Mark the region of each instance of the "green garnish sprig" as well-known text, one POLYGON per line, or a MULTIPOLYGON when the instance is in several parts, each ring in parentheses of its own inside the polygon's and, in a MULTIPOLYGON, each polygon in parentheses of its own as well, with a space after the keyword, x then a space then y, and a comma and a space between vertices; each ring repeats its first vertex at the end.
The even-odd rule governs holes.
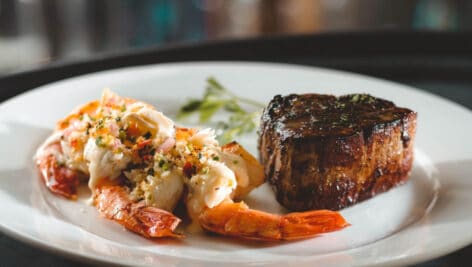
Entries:
POLYGON ((198 114, 199 118, 199 123, 206 123, 210 121, 218 111, 223 111, 230 114, 228 120, 216 122, 217 131, 218 135, 217 138, 219 142, 224 143, 230 142, 237 136, 252 132, 258 126, 259 120, 264 104, 250 99, 238 96, 230 91, 219 83, 214 77, 208 77, 205 92, 201 99, 191 99, 180 108, 177 118, 180 120, 193 114, 198 114), (245 109, 242 105, 256 107, 256 111, 250 112, 245 109))

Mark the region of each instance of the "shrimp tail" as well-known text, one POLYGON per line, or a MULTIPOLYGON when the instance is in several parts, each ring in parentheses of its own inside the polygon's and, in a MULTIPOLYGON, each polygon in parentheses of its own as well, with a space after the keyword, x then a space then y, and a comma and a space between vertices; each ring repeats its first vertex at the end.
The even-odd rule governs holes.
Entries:
POLYGON ((223 235, 255 240, 265 241, 292 240, 308 238, 321 234, 334 231, 339 230, 349 225, 341 215, 337 212, 326 210, 290 213, 286 215, 277 215, 251 209, 240 201, 239 203, 224 203, 212 208, 207 209, 200 215, 199 220, 200 225, 206 230, 223 235))
POLYGON ((283 231, 283 240, 293 240, 312 237, 312 236, 320 234, 339 230, 350 225, 342 216, 340 213, 329 210, 312 210, 314 211, 296 212, 281 216, 282 221, 281 228, 283 231))
POLYGON ((59 144, 53 144, 48 147, 48 151, 43 153, 36 159, 36 163, 41 176, 43 181, 50 191, 54 193, 65 197, 69 199, 77 199, 77 189, 79 185, 80 179, 80 175, 79 173, 64 166, 58 163, 56 158, 52 151, 56 150, 60 152, 60 148, 59 144))
POLYGON ((119 223, 129 230, 142 235, 148 238, 157 237, 183 237, 183 235, 175 232, 175 230, 181 221, 180 219, 171 213, 161 209, 134 202, 129 199, 128 192, 122 186, 114 185, 98 186, 95 192, 94 203, 101 215, 107 218, 115 221, 119 223))

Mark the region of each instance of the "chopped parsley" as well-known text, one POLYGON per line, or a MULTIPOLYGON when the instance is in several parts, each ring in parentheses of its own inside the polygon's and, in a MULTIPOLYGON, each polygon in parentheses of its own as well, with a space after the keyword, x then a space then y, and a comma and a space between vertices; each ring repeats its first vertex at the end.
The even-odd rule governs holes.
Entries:
POLYGON ((170 167, 168 162, 163 159, 161 159, 158 164, 158 165, 163 171, 167 171, 169 168, 170 167))
POLYGON ((97 124, 96 129, 100 129, 104 128, 104 121, 105 120, 102 119, 98 120, 97 124))
POLYGON ((119 136, 118 136, 121 142, 123 143, 126 139, 127 138, 126 129, 125 131, 122 127, 119 131, 119 136))
POLYGON ((146 139, 150 139, 152 135, 150 131, 148 131, 142 136, 146 139))
POLYGON ((188 142, 187 147, 190 152, 193 152, 194 150, 194 148, 192 144, 190 142, 189 144, 188 142))
POLYGON ((156 151, 156 149, 152 148, 149 152, 150 155, 155 155, 156 151))
POLYGON ((94 122, 97 120, 95 118, 88 114, 87 114, 89 118, 90 121, 94 122))
POLYGON ((89 135, 90 130, 92 127, 91 123, 87 123, 86 134, 89 135))
POLYGON ((360 98, 360 95, 358 94, 354 94, 351 98, 351 100, 349 101, 356 103, 354 102, 358 102, 360 98))
POLYGON ((375 102, 375 98, 367 94, 355 94, 351 96, 350 102, 352 103, 356 103, 360 102, 363 103, 370 104, 374 102, 375 102))
POLYGON ((99 147, 105 147, 105 144, 102 136, 98 136, 95 141, 95 144, 99 147))
POLYGON ((126 139, 133 143, 137 142, 136 141, 136 137, 134 136, 126 136, 126 139))

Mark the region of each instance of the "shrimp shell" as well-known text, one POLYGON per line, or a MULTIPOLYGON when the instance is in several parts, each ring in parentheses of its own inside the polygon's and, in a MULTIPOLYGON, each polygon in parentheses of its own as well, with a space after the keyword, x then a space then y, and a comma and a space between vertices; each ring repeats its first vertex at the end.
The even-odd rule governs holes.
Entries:
POLYGON ((127 229, 148 238, 155 237, 183 237, 183 235, 175 232, 175 230, 181 221, 180 219, 171 213, 164 210, 149 206, 147 206, 143 203, 134 203, 129 197, 129 193, 123 186, 115 185, 96 186, 94 203, 101 215, 107 218, 115 221, 122 225, 127 229))
POLYGON ((321 210, 291 213, 284 215, 278 215, 251 209, 245 204, 240 202, 238 203, 223 203, 216 207, 206 210, 200 215, 199 220, 200 225, 207 230, 223 235, 255 240, 264 241, 292 240, 308 238, 321 234, 334 231, 339 230, 349 225, 345 220, 338 212, 326 210, 321 210))

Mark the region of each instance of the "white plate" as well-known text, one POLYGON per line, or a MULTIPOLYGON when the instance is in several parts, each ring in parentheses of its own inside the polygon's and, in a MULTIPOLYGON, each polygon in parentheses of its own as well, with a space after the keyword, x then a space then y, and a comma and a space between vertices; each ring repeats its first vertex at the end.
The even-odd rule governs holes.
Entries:
MULTIPOLYGON (((466 205, 472 202, 472 141, 470 137, 472 117, 471 112, 449 101, 402 85, 348 73, 314 68, 273 64, 228 62, 224 63, 193 63, 156 65, 107 71, 83 76, 47 85, 14 98, 0 105, 0 211, 0 227, 2 231, 26 242, 64 254, 94 261, 134 265, 164 266, 189 265, 219 266, 223 263, 230 265, 291 265, 304 266, 405 265, 437 257, 467 245, 472 242, 472 214, 466 205), (419 115, 416 143, 416 157, 410 181, 406 184, 341 212, 352 225, 341 231, 298 242, 258 243, 200 234, 187 236, 183 241, 167 240, 151 241, 126 231, 113 222, 100 218, 95 210, 81 201, 73 202, 54 196, 41 184, 33 165, 32 156, 37 147, 51 131, 56 121, 80 104, 99 97, 103 87, 109 87, 121 94, 150 102, 172 117, 186 98, 201 96, 206 78, 212 75, 238 94, 268 103, 275 94, 315 92, 329 94, 339 94, 362 92, 392 100, 397 104, 417 111, 419 115)), ((246 201, 254 207, 272 211, 281 211, 269 188, 265 185, 251 194, 246 201)), ((251 152, 256 152, 256 134, 239 139, 251 152)))

